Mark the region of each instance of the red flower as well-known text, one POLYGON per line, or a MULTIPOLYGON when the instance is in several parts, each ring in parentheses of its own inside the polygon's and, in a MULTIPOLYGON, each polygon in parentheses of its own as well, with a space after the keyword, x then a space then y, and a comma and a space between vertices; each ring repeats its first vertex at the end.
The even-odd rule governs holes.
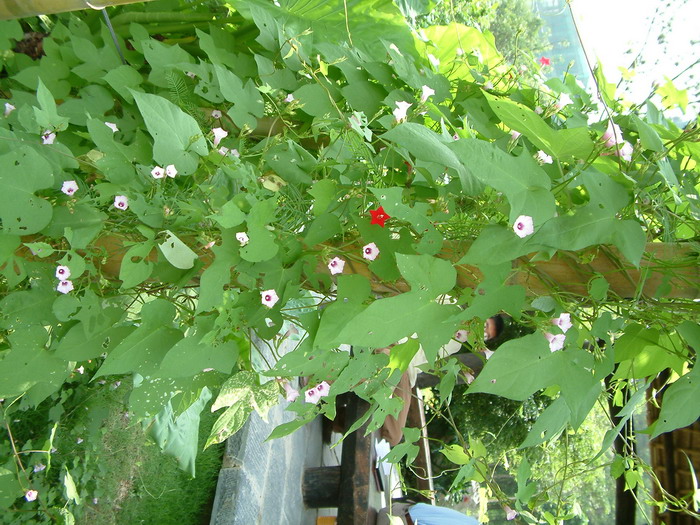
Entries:
POLYGON ((549 58, 542 56, 539 60, 541 66, 549 66, 551 65, 551 61, 549 58))
POLYGON ((384 228, 386 220, 391 217, 384 211, 382 205, 375 210, 369 210, 372 217, 371 224, 377 224, 384 228))

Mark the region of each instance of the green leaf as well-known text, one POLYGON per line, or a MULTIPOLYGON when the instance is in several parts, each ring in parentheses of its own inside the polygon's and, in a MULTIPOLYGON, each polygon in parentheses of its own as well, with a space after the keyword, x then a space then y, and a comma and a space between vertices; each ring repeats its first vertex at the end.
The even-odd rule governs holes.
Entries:
POLYGON ((190 476, 195 477, 195 460, 197 455, 200 414, 212 396, 209 388, 203 387, 198 399, 176 418, 170 402, 155 418, 149 432, 152 437, 161 448, 165 454, 176 458, 181 469, 187 472, 190 476))
POLYGON ((564 399, 560 396, 544 410, 532 427, 524 441, 519 447, 521 449, 535 446, 546 441, 552 440, 564 430, 570 419, 571 413, 564 399))
POLYGON ((293 93, 294 98, 299 102, 300 109, 311 116, 320 118, 328 116, 337 116, 338 112, 331 101, 329 94, 320 84, 307 84, 302 86, 293 93))
POLYGON ((426 255, 416 255, 396 254, 397 265, 402 275, 411 287, 412 292, 419 293, 428 297, 433 298, 439 295, 449 292, 454 286, 456 282, 456 270, 450 261, 426 255))
POLYGON ((257 125, 257 118, 264 116, 264 104, 261 93, 258 90, 252 80, 248 80, 244 85, 242 80, 231 71, 221 65, 215 64, 214 66, 216 74, 222 94, 226 100, 233 103, 233 106, 229 109, 228 114, 239 128, 247 127, 251 129, 255 129, 257 125))
POLYGON ((307 246, 314 246, 323 242, 339 234, 343 231, 338 217, 329 213, 323 213, 314 220, 307 229, 304 241, 307 246))
POLYGON ((609 288, 609 284, 603 275, 599 275, 591 280, 588 286, 588 290, 591 297, 592 298, 597 301, 601 301, 606 300, 609 288))
POLYGON ((685 113, 688 102, 688 94, 687 90, 681 90, 677 89, 671 80, 666 77, 666 84, 656 88, 656 93, 662 96, 664 105, 666 108, 670 108, 677 105, 685 113))
POLYGON ((48 225, 52 217, 52 207, 48 201, 35 195, 36 191, 51 187, 54 181, 52 170, 48 162, 29 146, 19 146, 7 154, 0 156, 0 165, 4 167, 0 172, 0 184, 2 188, 0 195, 0 216, 3 232, 8 234, 25 235, 36 233, 48 225))
POLYGON ((170 230, 165 230, 167 237, 165 241, 161 244, 159 246, 165 257, 174 267, 181 269, 189 269, 193 267, 194 263, 197 258, 197 254, 192 250, 174 234, 170 230))
POLYGON ((246 215, 236 203, 234 200, 226 202, 216 214, 210 215, 207 217, 214 220, 225 229, 232 228, 241 224, 246 220, 246 215))
POLYGON ((32 243, 23 243, 30 250, 32 254, 40 258, 44 258, 52 255, 55 251, 52 246, 44 242, 36 242, 32 243))
POLYGON ((323 214, 328 208, 331 203, 335 202, 335 197, 338 191, 336 181, 329 179, 323 179, 314 183, 312 187, 307 192, 314 197, 314 203, 312 209, 313 214, 317 217, 323 214))
POLYGON ((588 128, 584 127, 556 130, 550 127, 544 119, 527 107, 507 99, 494 97, 488 94, 484 94, 492 109, 505 125, 522 133, 539 148, 550 154, 562 159, 571 157, 586 158, 592 151, 594 146, 588 134, 588 128))
POLYGON ((471 461, 471 457, 467 454, 462 446, 455 444, 450 445, 445 445, 440 451, 447 459, 454 463, 458 465, 465 465, 471 461))
POLYGON ((136 92, 132 90, 132 94, 144 119, 147 128, 154 140, 153 155, 155 162, 161 165, 175 164, 180 175, 188 175, 194 173, 198 165, 198 156, 206 155, 208 151, 207 144, 200 128, 195 119, 167 100, 157 95, 136 92))
POLYGON ((23 493, 22 488, 14 472, 0 466, 0 509, 7 509, 14 503, 17 498, 21 497, 23 493))
POLYGON ((212 368, 226 374, 230 373, 236 363, 239 353, 238 346, 234 340, 223 342, 211 343, 207 341, 207 332, 202 333, 198 330, 195 334, 183 338, 171 348, 165 356, 160 366, 160 374, 167 377, 190 377, 202 372, 203 370, 212 368))
POLYGON ((143 78, 137 70, 128 65, 121 65, 105 73, 103 78, 112 88, 116 92, 128 103, 133 103, 134 99, 131 91, 140 91, 136 89, 143 82, 143 78))
POLYGON ((68 118, 60 116, 58 114, 54 98, 52 94, 39 78, 37 90, 37 99, 41 109, 34 107, 34 112, 37 123, 42 130, 62 131, 66 129, 68 125, 68 118))
POLYGON ((700 405, 697 401, 700 397, 700 367, 696 366, 690 371, 667 388, 663 396, 660 413, 652 434, 651 439, 663 433, 690 425, 700 417, 700 405))
POLYGON ((81 499, 79 493, 74 481, 68 469, 64 465, 63 479, 63 483, 65 490, 66 495, 66 499, 71 500, 77 505, 81 505, 81 499))
POLYGON ((213 247, 212 250, 215 256, 213 263, 204 271, 200 279, 200 289, 196 312, 200 313, 212 310, 223 303, 224 299, 224 289, 231 281, 231 269, 241 258, 237 255, 238 247, 238 243, 232 235, 224 235, 222 245, 213 247))
POLYGON ((664 150, 663 144, 657 132, 648 124, 641 119, 636 115, 631 115, 631 120, 638 132, 643 147, 658 152, 663 152, 664 150))
POLYGON ((122 282, 121 289, 127 289, 132 288, 149 278, 153 269, 153 263, 147 259, 156 244, 150 240, 133 246, 125 254, 121 262, 119 278, 122 282))
POLYGON ((205 449, 214 444, 223 442, 242 428, 253 409, 250 404, 241 403, 237 403, 224 411, 213 425, 209 437, 206 442, 205 449))

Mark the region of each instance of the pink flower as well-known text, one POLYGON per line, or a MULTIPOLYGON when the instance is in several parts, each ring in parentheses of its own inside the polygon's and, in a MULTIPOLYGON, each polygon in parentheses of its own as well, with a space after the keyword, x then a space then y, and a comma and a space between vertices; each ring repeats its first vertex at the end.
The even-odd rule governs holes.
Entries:
POLYGON ((629 142, 625 141, 624 142, 621 147, 619 147, 615 150, 614 155, 621 157, 626 161, 629 162, 631 161, 633 150, 633 148, 629 142))
POLYGON ((165 171, 162 167, 158 166, 156 166, 152 169, 151 174, 154 179, 163 179, 165 176, 165 171))
POLYGON ((540 164, 551 164, 554 162, 553 161, 552 157, 541 150, 539 150, 536 155, 537 159, 540 164))
POLYGON ((261 300, 262 304, 269 308, 271 308, 278 302, 279 298, 275 290, 274 289, 271 289, 260 292, 261 296, 261 300))
POLYGON ((221 127, 217 127, 212 129, 212 131, 214 135, 214 140, 213 142, 214 146, 218 146, 222 139, 228 136, 228 132, 222 128, 221 127))
POLYGON ((114 201, 114 205, 117 209, 124 210, 128 209, 128 199, 126 196, 122 195, 116 195, 114 201))
POLYGON ((119 130, 116 124, 109 122, 104 122, 104 124, 108 127, 115 133, 119 130))
POLYGON ((551 64, 551 59, 543 56, 541 58, 540 56, 539 62, 541 65, 542 66, 550 66, 551 64))
POLYGON ((345 261, 339 257, 335 257, 328 263, 328 267, 332 275, 334 275, 342 273, 345 265, 345 261))
POLYGON ((76 182, 73 180, 69 180, 71 181, 64 181, 61 190, 65 195, 71 196, 78 190, 78 186, 76 182))
POLYGON ((239 242, 241 246, 246 246, 249 242, 249 237, 246 232, 237 232, 235 236, 236 238, 239 242))
POLYGON ((56 268, 55 274, 56 278, 60 280, 64 280, 69 278, 71 274, 70 270, 68 266, 60 265, 56 268))
POLYGON ((517 511, 513 510, 509 506, 505 505, 504 508, 505 513, 506 511, 506 519, 509 520, 513 520, 518 515, 517 511))
POLYGON ((407 111, 412 105, 412 104, 404 101, 400 101, 395 103, 397 108, 393 110, 393 114, 397 122, 403 122, 407 117, 407 111))
POLYGON ((433 89, 426 85, 422 85, 422 92, 420 100, 422 104, 423 103, 427 101, 429 97, 434 96, 435 92, 433 89))
POLYGON ((612 147, 616 145, 624 142, 622 134, 620 127, 611 120, 609 120, 606 130, 601 138, 605 143, 605 147, 612 147))
POLYGON ((545 338, 548 340, 549 344, 550 351, 553 352, 560 350, 564 347, 565 339, 567 337, 563 334, 558 334, 554 335, 550 333, 545 333, 545 338))
POLYGON ((375 243, 369 243, 363 247, 363 257, 368 260, 372 261, 376 259, 380 252, 378 248, 375 243))
POLYGON ((56 289, 58 291, 61 293, 66 294, 73 290, 74 288, 72 281, 68 280, 62 280, 64 281, 60 281, 56 289))
POLYGON ((15 106, 10 103, 6 102, 4 108, 4 117, 8 117, 16 108, 15 106))
POLYGON ((220 119, 222 116, 222 112, 219 110, 215 110, 217 109, 211 111, 211 117, 215 119, 220 119))
POLYGON ((456 331, 453 337, 456 341, 461 342, 466 342, 468 338, 468 331, 461 329, 457 331, 456 331))
POLYGON ((459 136, 456 132, 452 137, 454 141, 459 140, 460 137, 459 136))
POLYGON ((512 141, 516 141, 521 135, 521 133, 515 130, 511 131, 511 139, 512 141))
POLYGON ((544 111, 542 107, 540 106, 536 106, 534 110, 536 114, 541 115, 544 111))
POLYGON ((571 317, 569 313, 562 313, 559 317, 551 320, 551 323, 559 327, 561 331, 565 333, 573 326, 571 322, 571 317))
POLYGON ((56 137, 56 133, 49 131, 51 130, 46 130, 42 135, 42 141, 44 145, 49 145, 53 144, 56 137))
POLYGON ((513 226, 514 232, 521 238, 531 235, 534 231, 534 225, 532 217, 524 215, 520 215, 516 220, 513 226))
POLYGON ((165 167, 165 174, 169 177, 174 179, 178 172, 174 164, 171 164, 165 167))
POLYGON ((37 499, 38 495, 38 491, 34 490, 27 490, 25 494, 25 499, 29 502, 34 501, 37 499))
POLYGON ((305 392, 305 402, 311 403, 318 404, 321 398, 328 396, 329 392, 330 386, 325 380, 315 387, 310 389, 305 392))
POLYGON ((289 402, 294 402, 298 397, 300 395, 298 390, 294 389, 289 382, 290 381, 284 381, 283 386, 284 389, 286 393, 286 400, 289 402))
POLYGON ((284 102, 289 103, 293 102, 295 100, 293 94, 289 93, 284 99, 284 102))

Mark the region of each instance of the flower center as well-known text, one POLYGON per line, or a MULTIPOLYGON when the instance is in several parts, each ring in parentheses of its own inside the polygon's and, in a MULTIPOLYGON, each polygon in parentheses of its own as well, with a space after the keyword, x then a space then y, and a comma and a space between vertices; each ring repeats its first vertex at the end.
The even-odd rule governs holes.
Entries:
POLYGON ((371 254, 372 251, 371 248, 366 248, 365 251, 366 254, 371 254))
POLYGON ((265 301, 271 301, 271 297, 270 295, 266 295, 265 297, 265 301))
POLYGON ((65 270, 61 269, 60 270, 59 268, 58 273, 62 275, 65 273, 65 270))
POLYGON ((524 228, 524 224, 522 223, 518 223, 517 226, 518 229, 521 230, 524 228))

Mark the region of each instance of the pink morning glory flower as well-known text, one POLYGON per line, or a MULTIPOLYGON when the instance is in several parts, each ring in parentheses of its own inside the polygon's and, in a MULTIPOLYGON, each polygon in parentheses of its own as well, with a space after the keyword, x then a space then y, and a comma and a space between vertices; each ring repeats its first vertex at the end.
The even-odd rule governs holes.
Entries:
POLYGON ((509 506, 505 505, 504 508, 505 513, 506 511, 506 519, 509 520, 513 520, 518 515, 517 511, 513 510, 509 506))
POLYGON ((65 280, 69 278, 71 274, 70 270, 68 266, 60 265, 56 267, 55 277, 60 280, 65 280))
POLYGON ((339 257, 335 257, 328 263, 328 267, 332 275, 334 275, 342 273, 345 265, 345 261, 339 257))
POLYGON ((394 104, 396 104, 397 108, 393 110, 393 114, 397 122, 403 122, 407 117, 407 111, 413 104, 403 101, 399 101, 394 104))
POLYGON ((235 236, 236 238, 239 242, 241 246, 246 246, 249 242, 249 237, 246 232, 237 232, 235 236))
POLYGON ((616 145, 624 142, 623 140, 622 133, 620 127, 611 120, 610 120, 604 133, 601 138, 605 143, 605 147, 612 147, 616 145))
POLYGON ((56 133, 49 131, 51 130, 46 130, 42 135, 42 141, 44 145, 49 145, 53 144, 56 137, 56 133))
POLYGON ((298 390, 294 389, 289 382, 290 381, 286 381, 283 383, 283 387, 286 393, 286 400, 289 402, 294 402, 299 396, 300 395, 298 390))
POLYGON ((165 174, 169 177, 174 179, 178 172, 174 164, 171 164, 165 167, 165 174))
POLYGON ((38 495, 38 491, 34 490, 27 490, 25 494, 25 499, 29 502, 34 501, 37 499, 38 495))
POLYGON ((78 186, 76 182, 73 180, 69 180, 71 181, 64 181, 62 185, 61 191, 65 194, 69 196, 71 196, 78 190, 78 186))
POLYGON ((515 130, 511 131, 511 139, 512 141, 516 141, 521 135, 521 133, 515 130))
POLYGON ((545 333, 545 338, 548 340, 549 344, 550 351, 553 352, 560 350, 564 347, 565 339, 567 337, 563 334, 558 334, 554 335, 550 333, 545 333))
POLYGON ((536 155, 537 159, 540 164, 551 164, 554 162, 553 161, 552 157, 541 150, 539 150, 536 155))
POLYGON ((222 139, 228 136, 228 132, 222 128, 221 127, 217 127, 212 129, 212 131, 214 135, 214 140, 213 142, 214 146, 218 146, 222 139))
POLYGON ((427 101, 429 97, 434 96, 435 92, 433 89, 426 85, 422 85, 422 92, 420 100, 422 104, 423 103, 427 101))
POLYGON ((284 99, 284 102, 289 103, 293 102, 295 100, 293 94, 289 93, 284 99))
POLYGON ((523 238, 534 233, 534 223, 532 217, 524 215, 520 215, 516 220, 513 226, 514 232, 521 238, 523 238))
POLYGON ((126 196, 122 195, 116 195, 114 201, 114 205, 117 209, 124 210, 128 209, 128 199, 126 196))
POLYGON ((158 166, 156 166, 151 170, 151 174, 154 179, 161 179, 165 177, 165 171, 162 167, 158 166))
POLYGON ((61 293, 66 294, 73 290, 74 288, 72 281, 68 280, 64 280, 59 282, 58 286, 56 288, 57 291, 61 293))
POLYGON ((274 289, 271 289, 260 292, 261 296, 261 300, 262 304, 269 308, 271 308, 278 302, 279 298, 275 290, 274 289))
POLYGON ((453 337, 456 341, 461 342, 466 342, 468 338, 468 331, 463 329, 459 329, 461 330, 456 331, 453 337))
POLYGON ((551 323, 559 327, 563 333, 568 331, 573 325, 571 322, 571 317, 569 313, 562 313, 559 317, 551 320, 551 323))
POLYGON ((217 109, 211 111, 211 117, 215 119, 220 119, 222 116, 222 112, 219 110, 215 110, 217 109))
POLYGON ((315 387, 310 389, 305 392, 305 402, 317 404, 322 397, 326 397, 329 393, 330 386, 325 380, 315 387))
POLYGON ((116 124, 109 122, 104 122, 104 124, 108 127, 115 133, 119 130, 116 124))
POLYGON ((362 250, 363 254, 363 258, 372 261, 376 259, 380 252, 378 248, 375 243, 370 243, 365 245, 362 250))
POLYGON ((4 108, 4 116, 7 117, 17 108, 15 106, 11 104, 6 102, 4 108))

